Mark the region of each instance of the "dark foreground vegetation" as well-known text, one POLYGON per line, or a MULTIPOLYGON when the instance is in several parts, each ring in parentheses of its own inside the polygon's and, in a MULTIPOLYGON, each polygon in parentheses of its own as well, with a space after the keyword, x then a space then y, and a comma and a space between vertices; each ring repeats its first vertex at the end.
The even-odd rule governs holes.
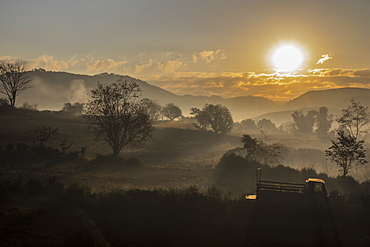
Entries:
POLYGON ((341 246, 369 246, 370 196, 368 188, 349 195, 330 197, 330 206, 326 211, 313 209, 308 206, 296 206, 289 204, 260 205, 253 201, 248 201, 241 197, 234 197, 213 186, 206 191, 201 191, 196 187, 192 186, 182 189, 166 189, 144 190, 139 189, 117 190, 106 193, 92 193, 90 189, 76 184, 65 187, 52 178, 43 183, 33 180, 23 183, 1 181, 0 192, 0 246, 341 246), (334 225, 325 226, 330 219, 334 225))
MULTIPOLYGON (((295 169, 281 165, 268 166, 242 157, 235 152, 224 152, 241 145, 239 136, 218 136, 211 132, 200 130, 191 124, 162 122, 154 134, 155 140, 145 148, 127 150, 126 157, 116 158, 104 155, 110 153, 85 130, 87 125, 82 118, 59 112, 33 112, 20 110, 1 115, 0 128, 1 145, 0 156, 0 246, 370 246, 370 182, 365 180, 360 183, 350 176, 331 177, 312 168, 295 169), (330 206, 319 208, 310 206, 281 203, 260 204, 253 201, 247 201, 244 196, 255 189, 256 168, 262 168, 262 177, 267 180, 277 180, 300 183, 309 177, 319 177, 325 179, 329 195, 330 206), (53 126, 45 132, 58 130, 59 135, 43 141, 33 135, 40 126, 53 126), (74 145, 71 149, 62 148, 73 141, 74 145), (86 153, 81 151, 83 147, 88 147, 86 153), (184 129, 175 128, 181 125, 184 129)), ((302 152, 291 149, 287 151, 296 151, 302 160, 302 152)))
MULTIPOLYGON (((212 172, 210 179, 215 185, 207 189, 191 186, 183 188, 151 189, 115 189, 107 191, 94 191, 90 188, 80 184, 61 183, 57 176, 46 176, 46 174, 55 174, 62 177, 58 171, 64 159, 51 161, 45 158, 35 160, 47 165, 35 167, 19 163, 19 157, 5 152, 1 156, 10 164, 2 164, 1 171, 3 175, 0 181, 0 246, 368 246, 370 226, 370 181, 359 183, 351 177, 329 177, 324 174, 318 174, 312 169, 297 170, 283 166, 272 167, 251 162, 232 153, 225 154, 212 172), (320 177, 325 179, 330 193, 330 206, 317 207, 307 204, 272 203, 262 204, 255 201, 248 201, 243 197, 254 187, 256 167, 262 167, 264 179, 291 181, 303 183, 307 177, 320 177), (28 176, 9 177, 5 175, 22 173, 23 168, 28 176), (11 170, 3 170, 6 166, 11 170)), ((84 174, 107 183, 113 180, 112 174, 124 173, 128 176, 139 176, 145 180, 144 174, 147 168, 137 160, 126 160, 109 157, 99 156, 93 160, 72 160, 80 169, 72 172, 84 174), (110 164, 106 169, 101 169, 102 164, 110 164), (94 174, 94 170, 99 170, 99 175, 94 174)), ((154 178, 149 178, 150 182, 154 182, 154 178)))

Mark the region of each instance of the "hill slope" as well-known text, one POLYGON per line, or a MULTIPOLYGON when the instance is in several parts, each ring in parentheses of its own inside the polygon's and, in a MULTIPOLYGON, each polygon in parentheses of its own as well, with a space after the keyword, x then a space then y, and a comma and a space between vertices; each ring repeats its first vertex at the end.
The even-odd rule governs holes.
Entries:
POLYGON ((149 98, 155 100, 163 106, 168 103, 173 103, 179 106, 182 110, 184 115, 189 115, 190 108, 194 107, 201 108, 207 103, 224 105, 229 108, 235 120, 240 120, 252 117, 259 114, 273 111, 277 106, 276 102, 260 97, 249 96, 230 98, 223 98, 219 96, 196 96, 188 95, 180 96, 155 86, 149 84, 141 80, 126 76, 105 73, 92 76, 75 74, 64 72, 48 72, 41 70, 27 72, 33 78, 32 87, 20 95, 17 101, 19 105, 26 101, 29 103, 37 103, 39 110, 61 110, 66 102, 74 103, 87 101, 87 94, 96 86, 98 82, 105 83, 110 83, 114 82, 120 78, 128 80, 134 80, 140 87, 143 91, 143 97, 149 98))
POLYGON ((303 108, 318 107, 325 106, 329 108, 343 109, 345 107, 350 104, 351 99, 361 102, 362 105, 370 106, 370 89, 358 88, 340 88, 338 89, 333 89, 317 91, 310 91, 288 102, 279 108, 282 110, 293 110, 303 108))

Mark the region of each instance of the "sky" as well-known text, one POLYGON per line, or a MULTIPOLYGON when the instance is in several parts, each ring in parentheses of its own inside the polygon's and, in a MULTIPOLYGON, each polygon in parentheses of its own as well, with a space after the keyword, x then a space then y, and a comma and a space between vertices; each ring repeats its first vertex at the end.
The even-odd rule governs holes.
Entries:
POLYGON ((344 87, 359 87, 370 88, 370 0, 222 0, 99 0, 22 0, 0 0, 0 60, 20 59, 28 61, 28 69, 43 68, 49 71, 64 71, 73 73, 93 75, 105 72, 126 75, 146 81, 176 94, 209 95, 219 95, 226 98, 251 95, 260 96, 279 101, 289 100, 307 91, 344 87), (287 73, 278 72, 271 61, 274 50, 286 44, 292 45, 301 51, 303 61, 298 71, 287 73))

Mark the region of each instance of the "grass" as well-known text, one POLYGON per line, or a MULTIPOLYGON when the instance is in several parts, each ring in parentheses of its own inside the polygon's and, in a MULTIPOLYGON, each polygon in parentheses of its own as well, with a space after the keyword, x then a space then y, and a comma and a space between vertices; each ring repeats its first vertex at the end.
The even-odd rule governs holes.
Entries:
MULTIPOLYGON (((104 155, 109 154, 109 149, 95 140, 93 134, 86 131, 88 125, 83 119, 65 113, 16 111, 10 114, 0 114, 0 146, 4 147, 9 141, 15 145, 19 142, 32 143, 29 129, 38 126, 50 126, 59 129, 60 136, 75 141, 75 151, 80 146, 89 146, 87 157, 76 159, 48 158, 40 159, 30 159, 14 153, 0 152, 0 243, 7 246, 215 246, 314 246, 315 242, 301 243, 297 237, 293 242, 288 239, 290 235, 305 237, 299 230, 299 223, 288 211, 280 210, 273 204, 269 208, 272 227, 286 230, 282 240, 270 240, 253 229, 257 226, 264 231, 272 231, 267 229, 263 219, 253 202, 247 201, 241 196, 249 192, 248 185, 254 186, 255 180, 254 166, 246 175, 244 170, 235 170, 228 175, 220 174, 223 178, 231 180, 236 192, 232 195, 214 187, 216 167, 225 151, 241 146, 240 136, 216 136, 212 132, 197 130, 192 124, 177 122, 165 122, 156 124, 155 139, 145 147, 126 149, 119 160, 112 160, 104 155), (274 212, 282 212, 276 218, 274 212), (287 222, 287 228, 279 222, 287 222), (256 225, 257 220, 263 225, 256 225)), ((327 179, 339 192, 332 194, 332 214, 336 221, 340 237, 344 246, 370 246, 368 241, 370 206, 368 193, 354 194, 360 186, 362 191, 366 191, 366 183, 360 184, 353 180, 343 181, 327 179), (341 186, 354 188, 351 194, 339 196, 341 186)), ((280 177, 302 180, 309 175, 321 176, 314 169, 302 171, 282 167, 270 168, 275 174, 263 173, 273 180, 278 172, 280 177)), ((316 163, 321 162, 317 157, 322 151, 307 149, 288 151, 289 159, 292 163, 296 162, 295 158, 301 156, 316 163)), ((57 139, 46 142, 48 146, 59 149, 57 139)), ((242 160, 232 160, 232 165, 246 167, 242 160)))

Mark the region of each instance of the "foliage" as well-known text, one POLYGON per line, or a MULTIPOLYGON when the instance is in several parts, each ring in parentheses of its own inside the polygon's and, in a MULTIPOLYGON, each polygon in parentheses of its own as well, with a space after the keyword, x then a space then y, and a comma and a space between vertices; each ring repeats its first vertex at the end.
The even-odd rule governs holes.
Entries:
POLYGON ((41 145, 55 134, 57 133, 58 129, 59 128, 53 128, 49 126, 42 126, 40 127, 35 127, 32 131, 34 141, 35 140, 36 140, 40 142, 39 144, 41 145))
POLYGON ((176 105, 172 104, 174 103, 168 103, 170 104, 166 104, 162 109, 162 111, 161 111, 164 116, 168 118, 172 121, 177 118, 182 116, 182 112, 180 108, 176 105))
POLYGON ((85 116, 90 122, 95 131, 97 137, 103 136, 104 139, 112 149, 113 156, 117 157, 122 148, 130 144, 139 145, 149 140, 154 129, 152 126, 152 120, 143 104, 143 100, 138 99, 141 93, 139 85, 133 81, 119 80, 111 84, 100 84, 99 82, 97 87, 91 91, 85 111, 85 116))
POLYGON ((206 128, 211 127, 216 134, 224 135, 231 131, 233 124, 233 120, 230 111, 226 107, 219 104, 215 105, 211 104, 206 104, 201 110, 197 108, 192 108, 191 113, 198 122, 201 128, 206 128))
POLYGON ((309 134, 313 132, 313 127, 315 123, 315 120, 317 116, 318 112, 316 110, 312 110, 308 112, 307 115, 304 115, 302 111, 295 111, 292 115, 293 118, 297 128, 298 132, 304 134, 309 134))
POLYGON ((328 133, 331 127, 331 125, 333 121, 333 115, 328 115, 328 111, 327 107, 323 106, 319 108, 319 111, 317 115, 316 120, 317 127, 316 132, 319 138, 322 139, 327 139, 328 137, 328 133))
MULTIPOLYGON (((156 102, 152 100, 145 98, 144 98, 142 102, 143 106, 144 105, 148 115, 149 115, 153 122, 157 121, 160 117, 162 113, 162 107, 156 102)), ((180 111, 180 117, 181 115, 181 109, 180 111)))
POLYGON ((343 130, 337 130, 337 136, 338 134, 337 140, 332 140, 332 145, 329 149, 325 151, 327 155, 331 161, 335 163, 340 167, 340 171, 342 176, 347 176, 350 170, 354 166, 361 165, 365 165, 367 162, 365 158, 366 157, 365 153, 364 144, 364 140, 356 140, 355 136, 346 134, 343 130))
POLYGON ((19 94, 23 91, 29 88, 32 81, 31 77, 27 76, 26 71, 26 62, 21 60, 15 60, 13 61, 0 61, 0 80, 2 84, 2 90, 0 90, 0 93, 6 95, 9 101, 11 106, 15 106, 16 99, 19 94))
POLYGON ((264 119, 259 120, 257 123, 257 127, 261 130, 267 132, 277 132, 278 130, 275 124, 270 120, 264 118, 264 119))
POLYGON ((23 109, 33 111, 37 111, 37 107, 38 107, 36 103, 35 103, 31 105, 30 103, 26 102, 24 102, 21 106, 20 108, 23 109))
POLYGON ((246 134, 242 136, 241 141, 243 144, 243 148, 247 150, 247 158, 251 158, 255 153, 258 148, 258 143, 256 139, 251 137, 251 136, 246 134))
POLYGON ((267 136, 263 131, 262 134, 264 134, 264 138, 258 140, 254 138, 253 138, 249 135, 243 135, 241 141, 243 144, 243 148, 247 151, 247 155, 246 158, 248 159, 252 159, 259 162, 263 161, 263 164, 266 165, 269 163, 279 163, 279 159, 283 157, 281 157, 281 152, 282 152, 284 148, 282 144, 278 143, 268 143, 267 136))
POLYGON ((255 121, 251 119, 245 119, 238 123, 234 123, 234 125, 233 129, 238 131, 245 132, 259 133, 260 130, 258 128, 255 121))
POLYGON ((67 112, 69 112, 75 114, 76 116, 81 115, 83 111, 84 105, 85 104, 77 102, 73 104, 72 104, 68 102, 69 103, 65 103, 63 108, 62 111, 67 112))
POLYGON ((370 122, 370 114, 367 107, 361 105, 360 102, 356 102, 353 100, 351 100, 351 105, 347 106, 347 108, 343 109, 340 117, 335 120, 340 124, 340 128, 346 129, 350 135, 356 139, 358 139, 360 134, 361 134, 361 129, 370 122))

